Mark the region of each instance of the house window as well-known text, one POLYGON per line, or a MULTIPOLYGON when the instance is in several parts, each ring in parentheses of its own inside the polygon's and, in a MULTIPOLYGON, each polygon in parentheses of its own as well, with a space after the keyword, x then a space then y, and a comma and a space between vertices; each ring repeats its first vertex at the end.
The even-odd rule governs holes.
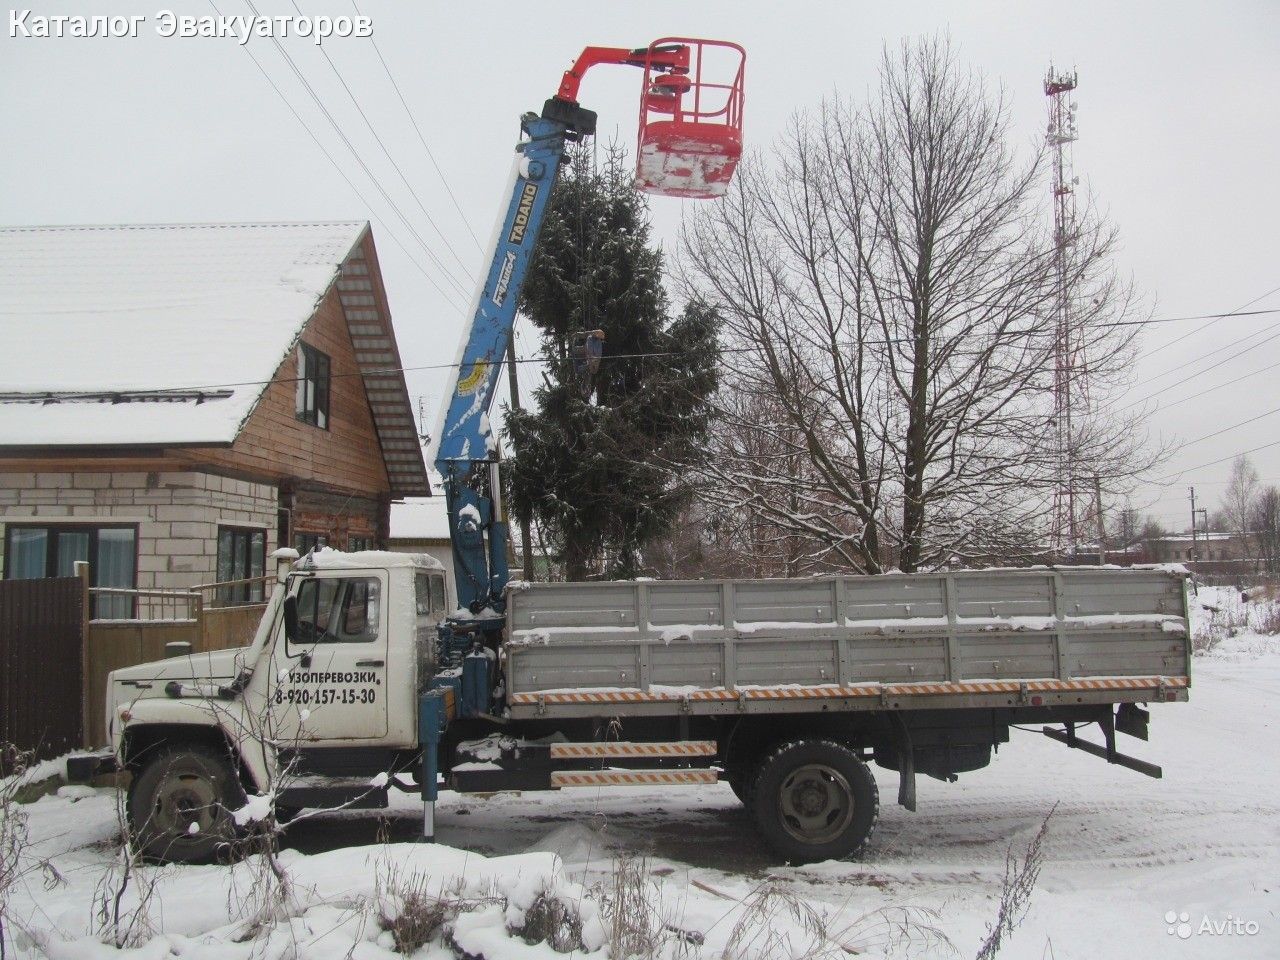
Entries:
MULTIPOLYGON (((263 577, 265 568, 265 531, 258 529, 248 529, 220 526, 218 531, 217 580, 222 583, 263 577)), ((259 580, 251 583, 234 583, 218 588, 217 600, 227 603, 240 603, 261 602, 263 598, 263 582, 259 580)))
POLYGON ((320 549, 328 546, 328 537, 322 534, 308 533, 297 533, 294 538, 294 547, 300 555, 305 555, 315 549, 320 549))
MULTIPOLYGON (((136 587, 137 530, 136 526, 44 525, 9 524, 6 529, 4 579, 24 579, 73 576, 75 562, 89 561, 91 586, 98 587, 132 589, 136 587)), ((120 619, 134 616, 134 597, 94 595, 91 614, 95 619, 120 619)))
POLYGON ((300 343, 298 349, 298 377, 296 387, 296 417, 301 421, 328 430, 330 377, 330 357, 305 343, 300 343))
POLYGON ((348 552, 354 552, 365 551, 372 548, 372 538, 368 537, 354 536, 348 537, 348 552))

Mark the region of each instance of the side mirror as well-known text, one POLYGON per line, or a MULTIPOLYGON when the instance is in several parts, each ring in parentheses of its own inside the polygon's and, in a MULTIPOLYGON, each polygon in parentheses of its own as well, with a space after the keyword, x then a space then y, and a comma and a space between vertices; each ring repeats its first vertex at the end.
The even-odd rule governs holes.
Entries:
POLYGON ((291 595, 285 598, 283 607, 285 636, 289 641, 296 642, 298 635, 298 606, 296 596, 291 595))

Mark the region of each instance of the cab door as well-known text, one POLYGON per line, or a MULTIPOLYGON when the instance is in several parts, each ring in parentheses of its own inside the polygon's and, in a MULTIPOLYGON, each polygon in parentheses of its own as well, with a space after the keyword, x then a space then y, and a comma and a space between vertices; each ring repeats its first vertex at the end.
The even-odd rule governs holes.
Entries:
POLYGON ((298 617, 296 636, 285 641, 283 662, 278 662, 273 695, 278 739, 285 745, 295 743, 299 746, 329 741, 382 741, 388 733, 387 661, 388 657, 387 577, 384 571, 322 571, 302 580, 296 592, 298 617))

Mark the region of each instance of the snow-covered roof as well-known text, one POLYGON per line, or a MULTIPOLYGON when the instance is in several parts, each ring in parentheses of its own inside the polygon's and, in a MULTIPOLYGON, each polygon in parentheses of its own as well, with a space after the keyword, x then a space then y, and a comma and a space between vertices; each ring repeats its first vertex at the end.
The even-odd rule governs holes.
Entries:
POLYGON ((368 226, 362 221, 318 223, 206 224, 2 228, 0 232, 0 321, 7 333, 0 355, 0 445, 106 445, 230 443, 368 226))
POLYGON ((347 552, 323 547, 304 556, 294 565, 299 569, 371 569, 411 567, 443 571, 442 563, 428 554, 415 554, 386 551, 367 551, 347 552))
POLYGON ((425 541, 449 541, 449 531, 445 500, 443 495, 425 498, 414 498, 391 504, 390 537, 394 540, 425 541))
MULTIPOLYGON (((1194 539, 1206 541, 1215 540, 1228 540, 1239 539, 1239 533, 1217 531, 1211 532, 1199 531, 1194 535, 1194 539)), ((1188 532, 1149 538, 1150 542, 1175 542, 1180 543, 1185 542, 1190 543, 1193 539, 1193 534, 1188 532)))

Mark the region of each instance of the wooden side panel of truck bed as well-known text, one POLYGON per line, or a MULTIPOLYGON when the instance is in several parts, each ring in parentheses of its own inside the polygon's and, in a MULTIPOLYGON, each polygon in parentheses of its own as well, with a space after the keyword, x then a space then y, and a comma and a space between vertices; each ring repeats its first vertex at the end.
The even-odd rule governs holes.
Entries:
POLYGON ((693 713, 779 712, 1062 704, 1186 699, 1189 684, 1190 640, 1185 573, 1170 568, 1038 568, 780 580, 615 582, 563 584, 513 584, 509 592, 507 641, 502 655, 513 717, 693 713))

